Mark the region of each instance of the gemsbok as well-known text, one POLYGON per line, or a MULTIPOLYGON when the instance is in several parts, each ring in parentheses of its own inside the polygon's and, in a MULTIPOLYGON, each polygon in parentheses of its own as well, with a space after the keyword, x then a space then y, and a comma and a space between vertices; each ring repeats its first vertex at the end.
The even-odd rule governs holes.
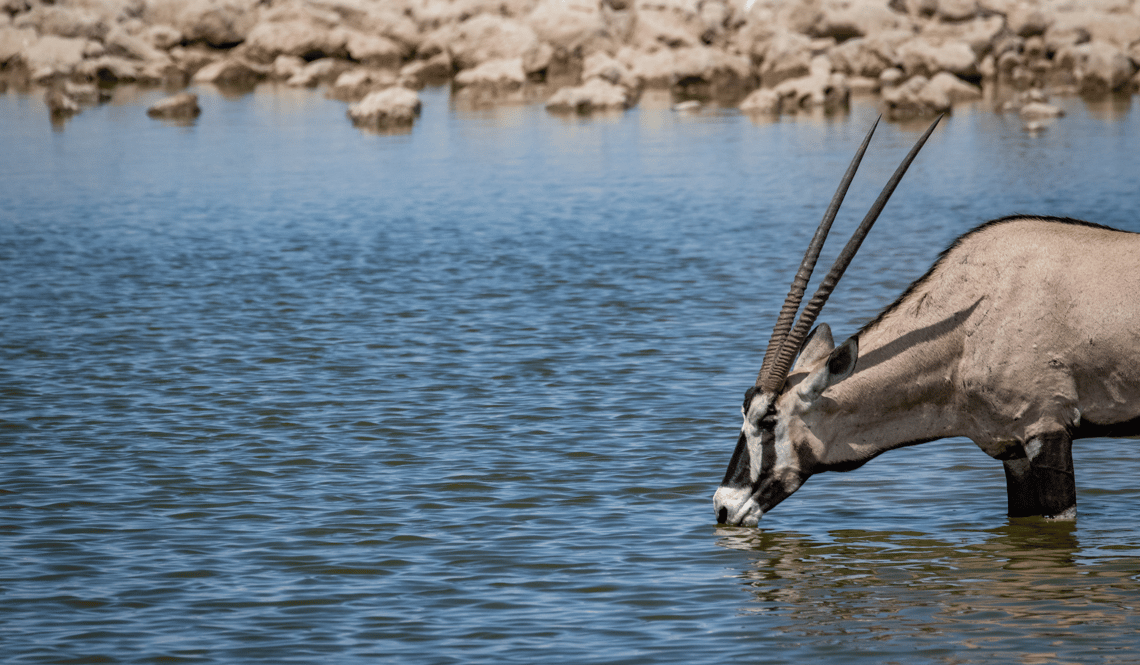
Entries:
POLYGON ((1009 515, 1074 519, 1077 507, 1071 442, 1077 438, 1140 436, 1140 235, 1072 219, 1015 215, 988 222, 959 237, 920 278, 880 314, 837 348, 826 323, 809 332, 824 304, 911 162, 936 126, 936 119, 902 162, 793 325, 821 247, 875 129, 874 125, 857 151, 810 244, 775 324, 756 384, 745 393, 742 430, 725 476, 713 499, 718 523, 752 526, 817 472, 853 470, 888 450, 955 436, 965 436, 1005 466, 1009 515))

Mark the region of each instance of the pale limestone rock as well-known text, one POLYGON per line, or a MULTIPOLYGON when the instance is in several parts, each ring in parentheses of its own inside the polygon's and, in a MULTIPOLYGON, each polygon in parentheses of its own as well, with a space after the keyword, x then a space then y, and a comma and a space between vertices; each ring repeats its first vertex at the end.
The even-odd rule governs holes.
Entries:
POLYGON ((396 86, 380 91, 371 92, 360 101, 350 106, 346 113, 355 125, 372 129, 381 130, 411 126, 419 115, 421 110, 421 102, 416 92, 401 86, 396 86))
POLYGON ((765 114, 778 115, 781 111, 781 99, 780 94, 773 89, 758 89, 749 94, 741 103, 739 107, 742 112, 753 114, 765 114))
POLYGON ((229 57, 207 65, 196 72, 191 79, 195 83, 208 83, 222 87, 245 88, 252 87, 267 77, 271 69, 266 66, 258 66, 238 57, 229 57))
POLYGON ((880 74, 879 79, 880 85, 884 88, 890 88, 902 84, 905 79, 905 75, 902 70, 894 67, 883 70, 880 74))
POLYGON ((418 48, 421 40, 420 28, 409 14, 415 4, 401 0, 384 0, 380 2, 373 0, 309 0, 308 6, 312 9, 319 10, 324 20, 332 22, 335 14, 335 23, 350 30, 367 35, 383 37, 396 43, 399 47, 401 61, 409 59, 418 48))
POLYGON ((977 0, 938 0, 935 12, 935 16, 943 21, 960 22, 968 20, 976 16, 978 12, 978 5, 977 0))
POLYGON ((658 10, 644 6, 638 10, 629 40, 630 44, 636 48, 645 49, 662 47, 673 48, 695 46, 702 43, 702 34, 705 28, 696 14, 665 8, 658 10))
POLYGON ((40 38, 24 49, 21 55, 33 79, 39 81, 59 76, 69 76, 83 60, 88 41, 83 38, 70 38, 48 35, 40 38))
POLYGON ((582 86, 561 88, 546 103, 547 110, 552 112, 588 114, 593 112, 623 110, 629 108, 632 103, 630 91, 624 86, 614 84, 599 77, 588 79, 582 86))
POLYGON ((981 99, 983 95, 981 88, 962 80, 947 72, 940 72, 931 78, 926 87, 926 94, 935 95, 939 100, 943 97, 947 98, 951 104, 965 102, 976 101, 981 99))
POLYGON ((456 70, 469 69, 489 60, 516 58, 521 58, 538 40, 534 30, 520 21, 497 15, 482 14, 458 24, 442 27, 425 36, 420 54, 450 53, 456 70))
POLYGON ((932 18, 937 11, 938 7, 938 0, 900 0, 897 4, 909 15, 918 18, 932 18))
POLYGON ((446 82, 452 74, 452 65, 450 57, 447 53, 441 53, 427 60, 418 60, 408 63, 401 68, 399 76, 401 85, 414 89, 422 89, 425 85, 440 84, 446 82))
POLYGON ((244 41, 259 19, 261 3, 257 0, 146 0, 143 20, 150 24, 165 24, 177 29, 188 42, 201 42, 214 47, 229 47, 244 41))
POLYGON ((1057 53, 1054 61, 1057 67, 1063 70, 1072 72, 1072 76, 1080 92, 1084 94, 1103 94, 1124 89, 1137 70, 1128 55, 1115 46, 1106 42, 1094 41, 1067 48, 1057 53))
POLYGON ((342 28, 329 26, 316 21, 311 18, 300 18, 283 21, 263 21, 252 28, 243 46, 249 56, 256 61, 270 63, 279 55, 288 55, 300 57, 310 60, 317 58, 347 58, 349 54, 347 44, 348 32, 342 28))
POLYGON ((607 27, 605 18, 597 3, 584 3, 562 2, 558 0, 546 0, 537 5, 523 20, 534 32, 538 39, 555 48, 561 48, 570 51, 580 51, 584 56, 597 51, 615 48, 617 42, 612 33, 607 27))
POLYGON ((1018 112, 1020 117, 1026 121, 1057 118, 1064 116, 1064 111, 1059 107, 1045 102, 1037 101, 1033 101, 1022 106, 1018 112))
POLYGON ((107 34, 103 41, 105 54, 139 60, 168 64, 172 61, 167 53, 157 48, 146 38, 130 34, 120 26, 115 26, 107 34))
POLYGON ((460 88, 474 86, 490 91, 505 92, 517 90, 526 82, 526 75, 523 69, 521 57, 498 59, 486 61, 474 68, 459 72, 454 79, 455 85, 460 88))
POLYGON ((703 96, 708 95, 722 97, 741 95, 754 84, 748 61, 745 57, 729 54, 721 49, 700 46, 695 47, 672 49, 660 49, 648 52, 625 48, 618 51, 617 59, 632 75, 631 83, 651 88, 675 87, 685 94, 703 96))
POLYGON ((759 52, 753 51, 754 60, 759 55, 761 62, 758 71, 762 87, 772 87, 784 80, 806 76, 809 72, 810 62, 814 54, 811 39, 801 34, 783 31, 775 34, 759 52))
POLYGON ((172 26, 161 24, 156 25, 147 26, 144 32, 144 38, 147 39, 152 46, 163 51, 167 51, 181 44, 184 38, 183 34, 177 29, 172 26))
POLYGON ((966 78, 979 76, 975 54, 971 47, 965 41, 949 40, 939 44, 920 37, 916 37, 901 44, 896 51, 902 69, 910 76, 920 75, 929 77, 942 70, 966 78))
POLYGON ((13 21, 13 26, 19 28, 32 28, 42 35, 51 35, 70 38, 79 38, 91 40, 102 40, 107 34, 113 24, 113 19, 89 8, 51 5, 39 5, 29 11, 16 16, 13 21))
POLYGON ((780 109, 782 113, 796 112, 801 109, 822 108, 826 111, 832 112, 849 106, 850 90, 843 75, 832 75, 830 60, 825 56, 817 56, 811 62, 810 71, 808 76, 785 80, 774 88, 780 100, 780 109))
POLYGON ((726 37, 735 28, 736 16, 736 9, 729 0, 707 0, 702 3, 698 3, 697 14, 703 29, 701 35, 701 39, 704 43, 722 48, 726 37))
POLYGON ((0 65, 6 64, 21 54, 39 39, 34 29, 30 28, 21 29, 8 26, 0 26, 0 65))
POLYGON ((323 84, 331 84, 343 73, 355 67, 352 62, 339 58, 321 58, 308 63, 286 81, 287 85, 295 87, 313 87, 323 84))
POLYGON ((973 52, 975 59, 993 51, 998 41, 1004 38, 1016 38, 1005 30, 1005 22, 1001 16, 988 16, 957 23, 930 23, 923 28, 919 36, 933 44, 942 44, 948 42, 965 42, 973 52))
POLYGON ((189 93, 180 93, 158 101, 147 110, 147 114, 151 117, 161 119, 191 119, 197 117, 201 112, 196 95, 189 93))
POLYGON ((955 103, 974 101, 981 98, 981 89, 960 80, 945 71, 929 79, 925 76, 915 75, 899 86, 883 90, 882 97, 887 115, 894 119, 903 119, 948 112, 955 103))
POLYGON ((528 77, 537 80, 544 80, 547 72, 555 55, 555 50, 550 44, 540 41, 532 45, 522 56, 522 63, 524 71, 528 77))
POLYGON ((814 26, 819 23, 823 16, 823 2, 819 0, 789 0, 776 4, 774 10, 777 24, 789 30, 797 33, 808 34, 812 32, 814 26))
POLYGON ((722 50, 701 45, 697 47, 685 48, 675 50, 672 78, 673 85, 685 94, 697 96, 709 96, 721 98, 741 97, 754 86, 749 62, 744 57, 731 55, 722 50))
POLYGON ((281 54, 277 56, 270 67, 270 74, 274 79, 281 80, 287 80, 295 76, 300 73, 307 63, 304 59, 298 56, 288 55, 281 54))
POLYGON ((909 33, 913 32, 913 21, 906 15, 892 10, 886 0, 847 0, 822 3, 818 19, 809 29, 810 34, 823 37, 834 37, 842 42, 855 37, 869 37, 892 31, 904 30, 909 33))
POLYGON ((830 59, 824 55, 818 55, 813 58, 809 66, 809 75, 784 80, 773 88, 765 88, 754 91, 745 98, 739 107, 743 112, 754 114, 767 114, 796 113, 803 110, 821 109, 829 113, 838 111, 845 108, 849 105, 851 90, 847 82, 847 77, 842 74, 833 72, 830 59))
POLYGON ((648 87, 667 87, 672 85, 675 68, 675 53, 670 49, 659 49, 655 51, 649 52, 635 50, 629 47, 625 47, 617 53, 617 59, 627 66, 634 77, 648 87))
POLYGON ((117 56, 104 55, 99 57, 86 59, 77 65, 72 75, 104 83, 129 83, 136 82, 154 84, 162 82, 166 77, 166 72, 161 68, 157 68, 146 62, 117 56))
POLYGON ((854 95, 864 95, 873 94, 879 92, 881 85, 878 78, 859 76, 847 76, 846 79, 849 90, 854 95))
POLYGON ((402 65, 405 53, 405 48, 394 40, 384 36, 364 33, 352 30, 347 33, 346 46, 348 56, 366 66, 380 68, 397 68, 402 65))
POLYGON ((187 47, 178 46, 171 49, 168 53, 177 68, 191 76, 206 65, 221 60, 222 56, 218 50, 199 45, 187 47))
MULTIPOLYGON (((408 4, 407 8, 411 13, 413 19, 425 30, 432 30, 444 25, 458 23, 482 14, 490 14, 511 17, 521 17, 533 10, 538 3, 551 0, 418 0, 408 4)), ((577 0, 567 0, 573 3, 577 0)))
POLYGON ((885 70, 893 65, 893 47, 887 54, 869 38, 855 38, 844 42, 830 51, 830 55, 835 70, 853 76, 877 78, 885 70))
POLYGON ((397 75, 393 71, 384 69, 359 68, 343 72, 328 90, 327 96, 333 99, 350 102, 360 101, 371 92, 382 90, 396 85, 398 81, 397 75))
POLYGON ((1084 2, 1074 7, 1074 11, 1055 11, 1050 14, 1050 24, 1045 33, 1046 40, 1058 46, 1083 43, 1085 41, 1099 41, 1108 43, 1125 50, 1140 38, 1140 14, 1129 11, 1111 12, 1091 9, 1084 2))
POLYGON ((881 94, 886 113, 890 117, 894 119, 903 119, 934 114, 950 110, 952 104, 949 95, 943 91, 929 86, 929 79, 921 75, 915 75, 897 87, 884 89, 881 94))
POLYGON ((593 78, 600 78, 614 85, 622 85, 628 88, 636 88, 640 86, 640 82, 629 68, 618 60, 603 52, 598 52, 586 57, 583 64, 582 77, 584 81, 593 78))
POLYGON ((1020 37, 1025 38, 1044 35, 1050 24, 1050 19, 1040 7, 1022 2, 1017 2, 1001 13, 1006 17, 1006 25, 1012 33, 1020 37))
POLYGON ((1041 36, 1047 53, 1058 53, 1066 48, 1086 43, 1091 40, 1091 35, 1085 27, 1079 27, 1055 28, 1051 27, 1041 36))

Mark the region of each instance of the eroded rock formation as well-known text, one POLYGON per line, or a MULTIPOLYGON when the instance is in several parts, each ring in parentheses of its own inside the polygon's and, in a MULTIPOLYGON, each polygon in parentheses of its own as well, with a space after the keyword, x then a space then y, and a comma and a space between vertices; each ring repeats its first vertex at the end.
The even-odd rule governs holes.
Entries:
POLYGON ((958 100, 974 97, 980 86, 996 82, 1015 90, 1045 89, 1091 96, 1140 89, 1140 0, 1100 0, 1081 4, 1056 0, 54 0, 19 0, 0 7, 0 85, 47 89, 59 114, 76 113, 61 83, 111 85, 123 82, 175 86, 193 83, 245 89, 268 79, 300 86, 328 85, 330 96, 354 102, 390 88, 413 89, 448 81, 472 103, 547 100, 552 110, 612 109, 633 105, 644 88, 668 88, 680 99, 712 100, 758 113, 793 113, 808 109, 841 110, 852 93, 879 93, 888 114, 908 117, 942 111, 958 100))

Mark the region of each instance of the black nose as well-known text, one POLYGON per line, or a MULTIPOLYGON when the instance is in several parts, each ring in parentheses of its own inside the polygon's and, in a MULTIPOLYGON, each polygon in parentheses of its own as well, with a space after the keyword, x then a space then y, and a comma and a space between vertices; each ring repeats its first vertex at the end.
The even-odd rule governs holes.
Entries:
POLYGON ((728 515, 727 507, 721 507, 717 514, 718 523, 722 524, 727 523, 728 515))

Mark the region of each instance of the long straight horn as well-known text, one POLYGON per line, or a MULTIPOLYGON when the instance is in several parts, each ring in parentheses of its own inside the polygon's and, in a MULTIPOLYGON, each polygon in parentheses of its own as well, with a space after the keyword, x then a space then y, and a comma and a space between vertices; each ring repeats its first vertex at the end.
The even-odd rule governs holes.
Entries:
POLYGON ((836 260, 834 264, 801 314, 795 326, 786 337, 762 385, 764 391, 776 391, 781 388, 794 358, 824 305, 907 170, 943 116, 939 115, 919 139, 888 182, 862 222, 836 260))
POLYGON ((756 385, 761 385, 791 328, 823 245, 833 222, 878 124, 881 119, 881 114, 870 129, 846 171, 810 243, 782 307, 768 344, 756 385))

